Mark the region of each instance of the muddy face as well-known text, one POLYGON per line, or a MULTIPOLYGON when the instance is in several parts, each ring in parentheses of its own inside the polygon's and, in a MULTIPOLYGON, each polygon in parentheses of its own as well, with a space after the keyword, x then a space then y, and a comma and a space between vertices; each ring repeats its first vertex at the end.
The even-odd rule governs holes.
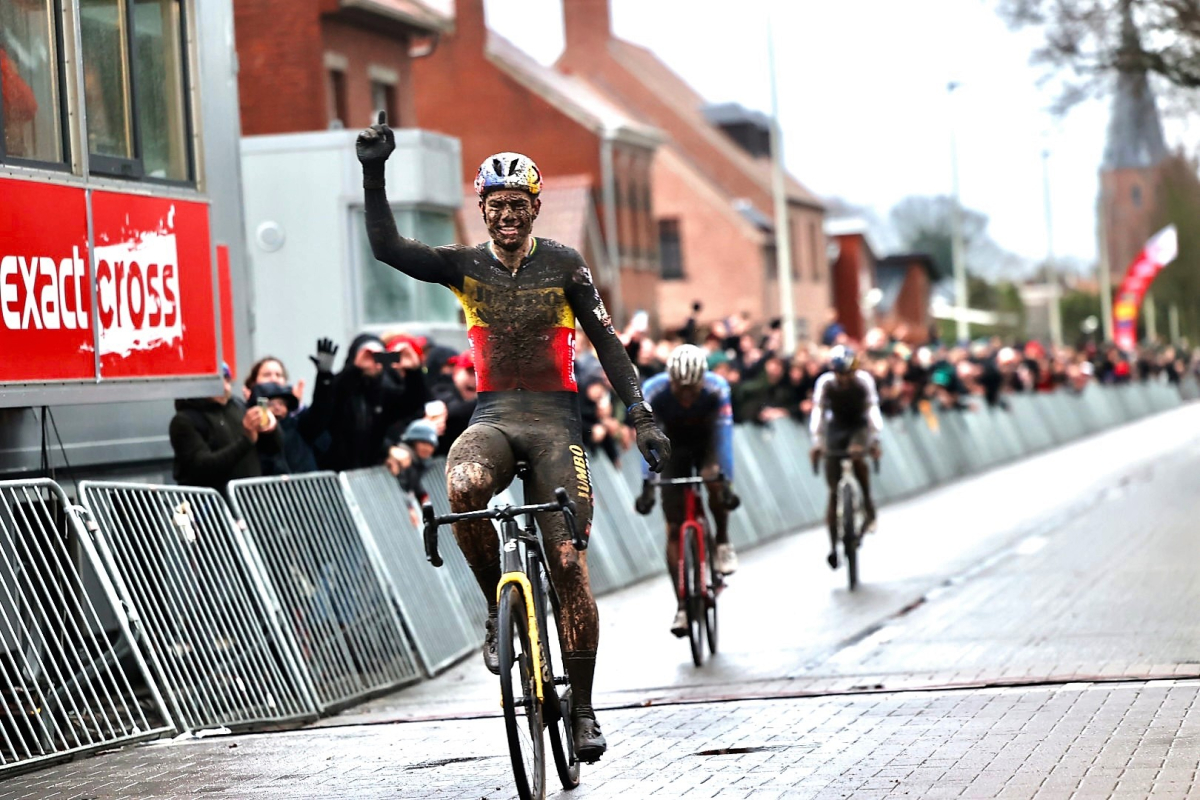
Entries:
POLYGON ((540 210, 540 201, 532 197, 524 191, 504 189, 489 193, 480 203, 485 224, 492 240, 496 247, 512 252, 516 251, 523 247, 531 234, 533 222, 537 217, 540 210))

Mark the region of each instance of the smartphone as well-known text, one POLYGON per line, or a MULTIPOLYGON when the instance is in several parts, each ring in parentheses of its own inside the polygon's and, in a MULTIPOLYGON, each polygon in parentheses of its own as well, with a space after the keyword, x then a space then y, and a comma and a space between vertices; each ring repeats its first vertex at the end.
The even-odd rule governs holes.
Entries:
POLYGON ((649 316, 647 311, 643 310, 639 310, 634 313, 630 323, 631 330, 637 332, 643 332, 648 329, 649 321, 649 316))
POLYGON ((402 354, 398 352, 373 352, 372 356, 376 363, 383 365, 391 365, 398 364, 402 354))
POLYGON ((267 424, 268 420, 267 415, 269 412, 269 399, 265 397, 260 397, 257 401, 257 405, 260 411, 260 424, 267 424))

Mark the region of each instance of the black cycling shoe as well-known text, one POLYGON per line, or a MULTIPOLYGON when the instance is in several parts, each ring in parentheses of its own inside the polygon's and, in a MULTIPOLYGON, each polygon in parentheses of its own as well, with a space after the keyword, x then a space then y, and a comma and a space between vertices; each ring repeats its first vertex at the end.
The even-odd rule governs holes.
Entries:
POLYGON ((486 631, 485 640, 482 649, 484 662, 487 669, 494 674, 499 675, 500 669, 498 651, 498 607, 489 609, 489 614, 485 626, 486 631))
POLYGON ((839 562, 838 555, 836 550, 831 550, 826 559, 830 568, 835 570, 838 568, 839 562))
POLYGON ((607 742, 601 731, 600 726, 595 717, 594 710, 589 706, 581 706, 573 709, 573 734, 575 754, 579 761, 585 763, 595 763, 606 752, 607 742))

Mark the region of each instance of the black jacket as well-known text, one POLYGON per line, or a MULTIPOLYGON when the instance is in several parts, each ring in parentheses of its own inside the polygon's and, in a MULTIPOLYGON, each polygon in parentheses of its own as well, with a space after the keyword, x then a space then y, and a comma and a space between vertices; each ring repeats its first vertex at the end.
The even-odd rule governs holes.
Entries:
POLYGON ((176 400, 176 413, 170 422, 169 435, 174 453, 174 478, 181 485, 207 487, 223 491, 230 480, 261 477, 260 454, 271 455, 282 451, 283 436, 278 425, 272 433, 259 434, 257 446, 249 441, 243 432, 242 423, 246 408, 238 399, 231 399, 223 405, 209 398, 176 400))
POLYGON ((330 437, 329 448, 317 456, 322 469, 338 471, 378 465, 384 462, 386 455, 386 438, 390 428, 409 419, 421 416, 425 399, 423 376, 413 375, 410 383, 389 366, 376 378, 369 378, 353 365, 353 358, 363 340, 376 337, 360 336, 352 343, 343 369, 334 377, 328 430, 330 437))

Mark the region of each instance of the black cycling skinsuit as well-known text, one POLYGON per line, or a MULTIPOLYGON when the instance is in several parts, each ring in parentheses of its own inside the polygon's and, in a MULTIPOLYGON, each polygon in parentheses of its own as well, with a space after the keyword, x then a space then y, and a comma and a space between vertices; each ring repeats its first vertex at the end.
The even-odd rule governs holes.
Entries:
MULTIPOLYGON (((642 387, 647 401, 652 406, 656 421, 673 442, 672 454, 661 476, 666 479, 698 475, 714 479, 718 472, 729 482, 733 481, 732 414, 730 387, 724 379, 710 372, 705 374, 694 401, 688 406, 682 405, 672 392, 669 375, 661 373, 649 379, 642 387)), ((676 534, 686 515, 683 489, 676 486, 663 486, 661 491, 664 515, 668 524, 667 571, 673 575, 678 559, 676 534)), ((715 480, 707 484, 710 511, 714 517, 716 544, 728 544, 728 507, 723 493, 725 485, 715 480)), ((649 470, 644 468, 643 477, 649 479, 649 470)))
MULTIPOLYGON (((832 372, 825 373, 818 380, 814 389, 814 401, 810 419, 810 431, 814 445, 823 447, 826 452, 844 452, 852 446, 859 446, 865 449, 875 442, 882 428, 882 419, 874 379, 866 371, 856 370, 853 380, 843 386, 832 372)), ((824 464, 830 494, 827 509, 827 522, 833 548, 837 545, 835 489, 841 476, 841 459, 827 456, 824 464)), ((861 457, 853 461, 855 476, 863 490, 864 510, 868 519, 874 520, 875 512, 870 490, 870 478, 866 463, 861 457)))
MULTIPOLYGON (((576 499, 580 530, 589 531, 592 511, 591 488, 579 420, 574 363, 574 341, 576 320, 589 338, 616 392, 629 407, 642 401, 638 377, 615 331, 582 257, 574 249, 549 240, 533 239, 530 252, 512 272, 492 254, 491 245, 431 247, 399 236, 380 176, 371 175, 364 169, 367 231, 375 258, 412 277, 446 286, 458 296, 466 315, 478 379, 478 405, 470 426, 451 448, 447 466, 449 494, 454 511, 481 509, 512 480, 516 460, 525 460, 531 466, 525 501, 533 503, 550 502, 555 488, 562 485, 576 499)), ((552 580, 563 606, 562 644, 577 709, 591 709, 591 688, 599 633, 597 608, 589 586, 586 558, 570 545, 561 515, 547 515, 539 520, 552 580)), ((500 569, 498 538, 490 520, 456 523, 454 533, 491 607, 495 608, 500 569)))

